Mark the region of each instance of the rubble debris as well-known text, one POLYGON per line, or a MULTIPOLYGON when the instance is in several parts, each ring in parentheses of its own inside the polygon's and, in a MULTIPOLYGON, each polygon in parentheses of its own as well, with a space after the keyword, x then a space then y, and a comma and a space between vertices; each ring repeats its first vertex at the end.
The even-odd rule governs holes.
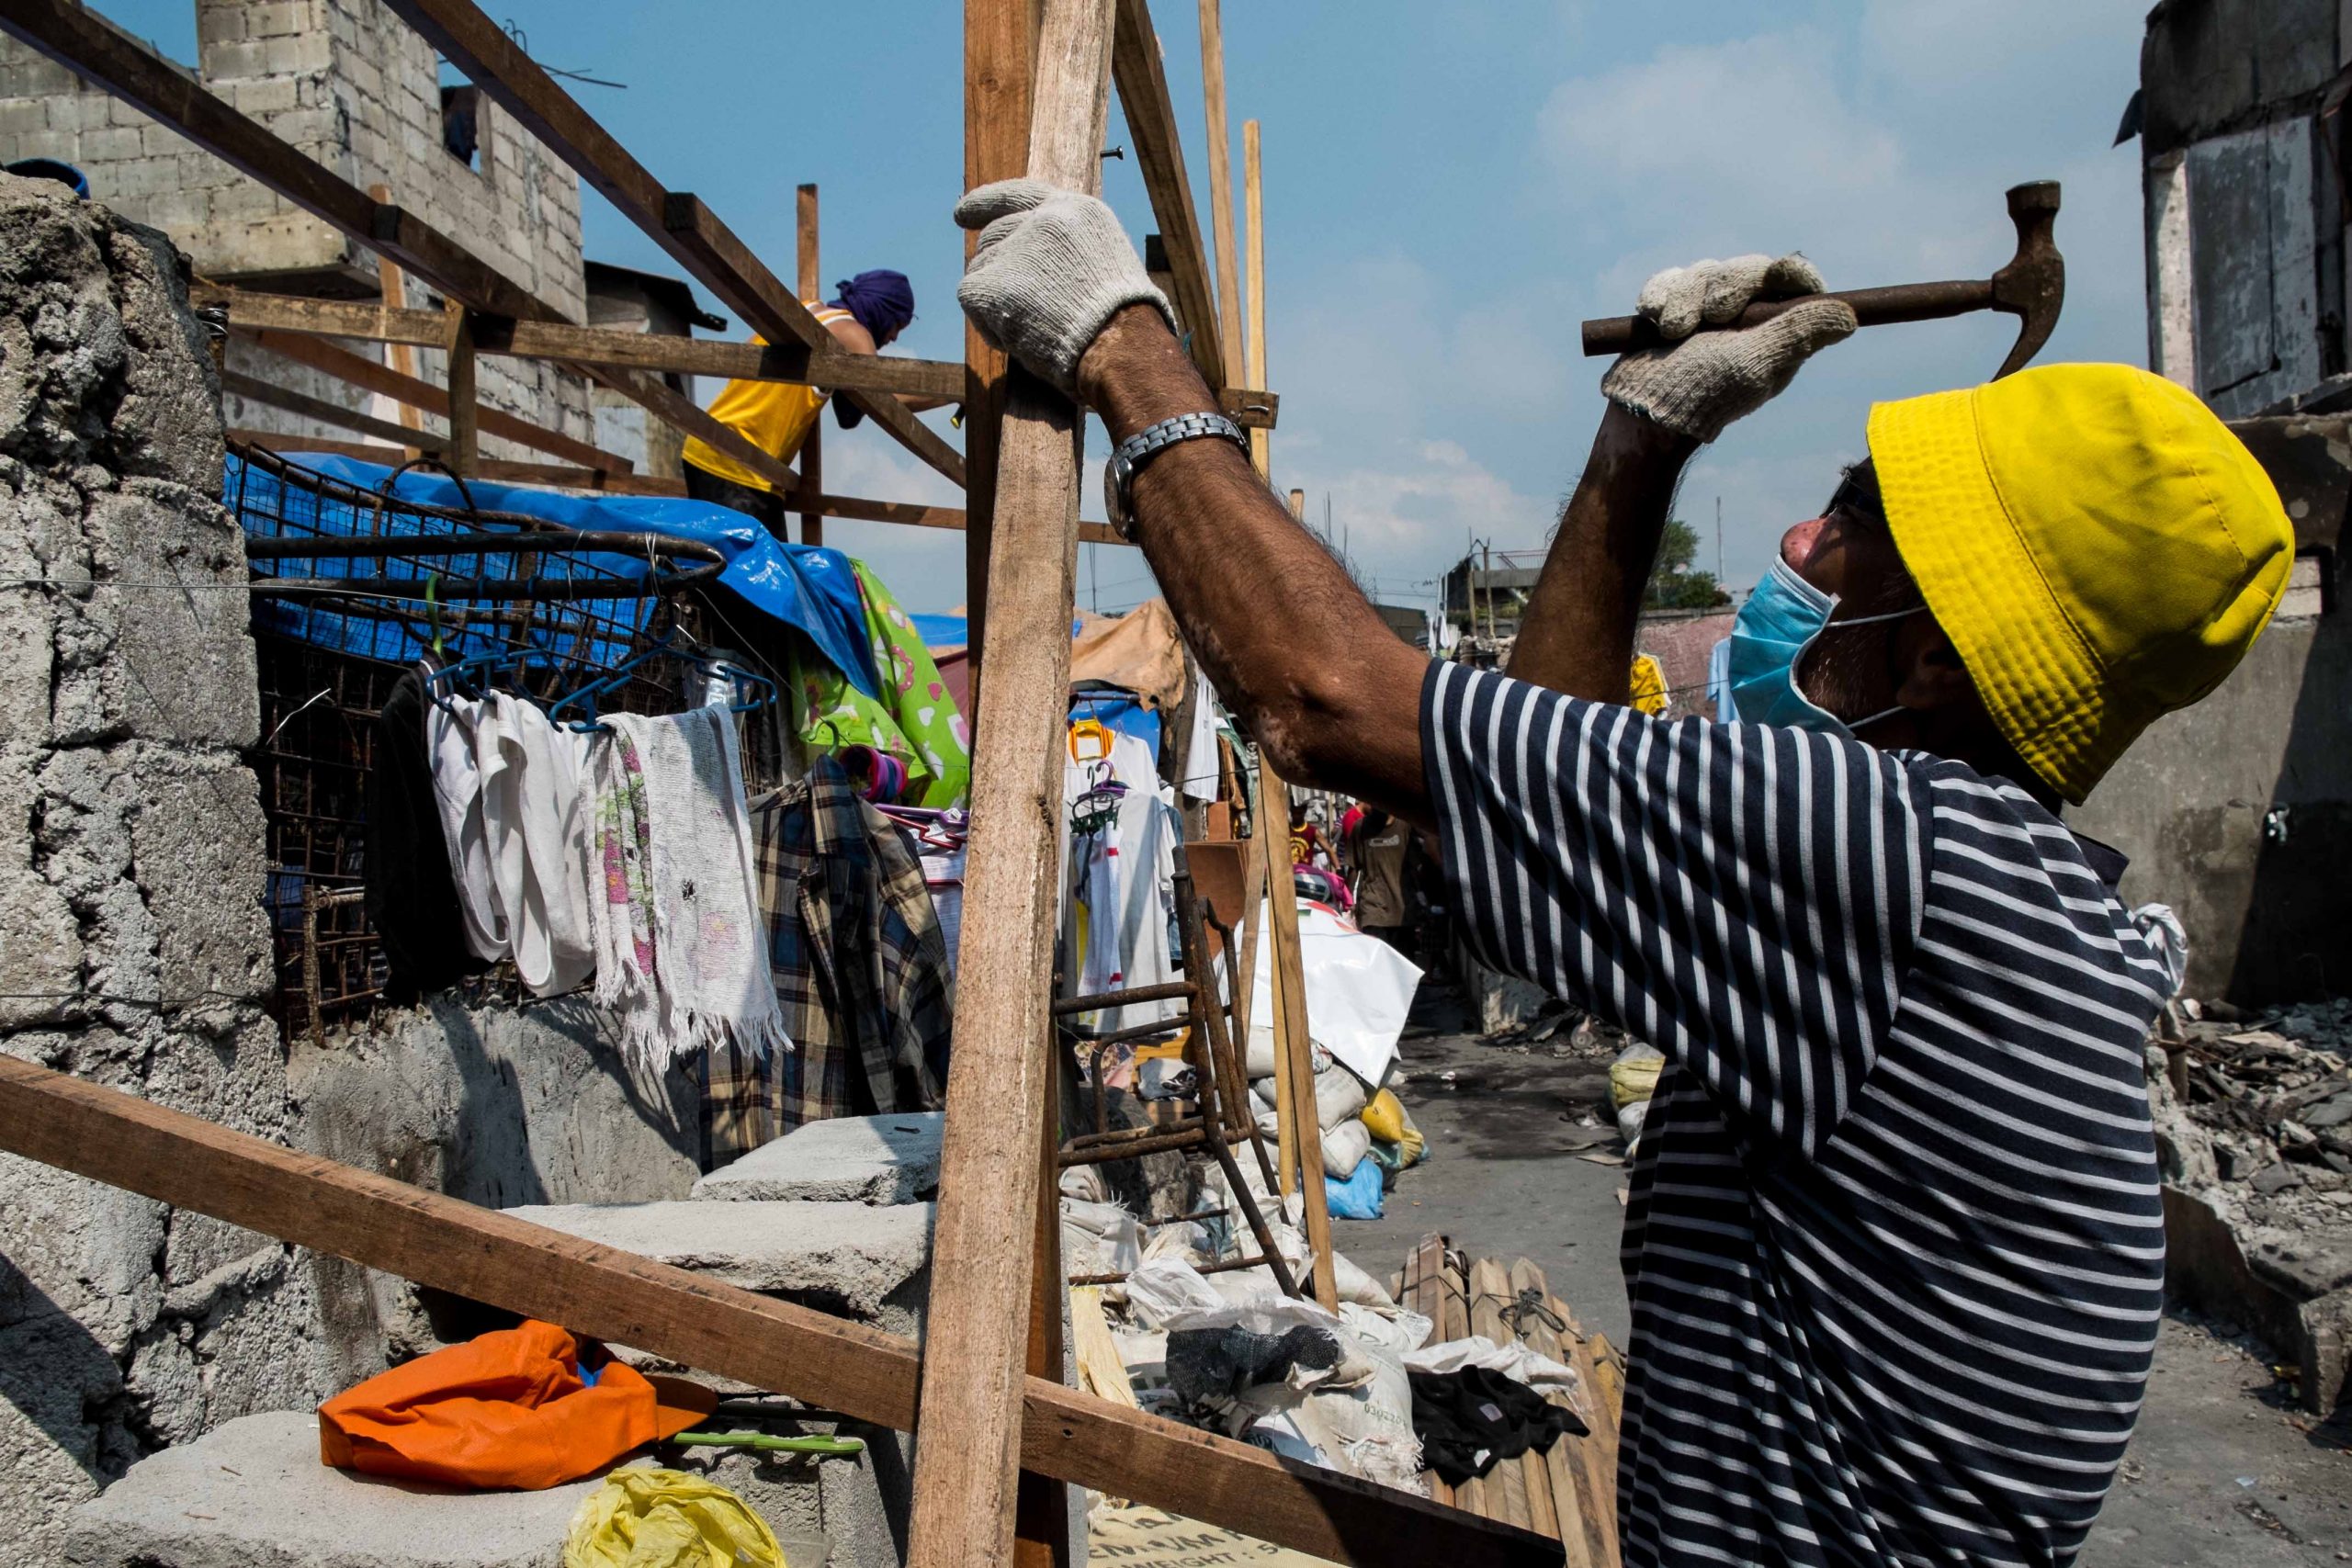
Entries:
POLYGON ((2149 1051, 2150 1100, 2166 1200, 2171 1288, 2216 1315, 2252 1317, 2283 1359, 2295 1364, 2304 1408, 2325 1415, 2346 1398, 2347 1329, 2352 1329, 2352 998, 2270 1010, 2250 1020, 2218 1003, 2183 1005, 2175 1038, 2158 1038, 2149 1051))

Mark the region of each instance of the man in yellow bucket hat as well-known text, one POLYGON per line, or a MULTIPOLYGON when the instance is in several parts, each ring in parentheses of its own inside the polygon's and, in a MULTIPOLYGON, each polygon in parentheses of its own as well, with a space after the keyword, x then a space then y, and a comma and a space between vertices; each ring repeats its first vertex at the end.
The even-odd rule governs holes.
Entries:
POLYGON ((2142 1048, 2178 964, 2115 897, 2122 858, 2061 823, 2149 722, 2211 692, 2265 626, 2288 581, 2293 536, 2272 485, 2234 437, 2190 393, 2130 367, 2064 364, 1873 409, 1869 450, 1820 516, 1796 525, 1737 618, 1730 660, 1738 722, 1659 721, 1624 706, 1636 611, 1679 472, 1699 446, 1783 389, 1809 355, 1855 330, 1842 303, 1810 300, 1754 329, 1701 332, 1760 297, 1817 293, 1822 279, 1801 256, 1706 262, 1653 277, 1639 301, 1669 343, 1623 358, 1602 381, 1610 405, 1503 675, 1427 660, 1392 637, 1339 565, 1258 480, 1107 207, 1026 181, 975 190, 956 211, 981 237, 958 298, 985 335, 1099 412, 1120 446, 1108 483, 1113 521, 1132 533, 1208 675, 1288 778, 1359 797, 1435 829, 1464 927, 1490 963, 1587 1007, 1667 1053, 1633 1165, 1623 1254, 1634 1314, 1618 1496, 1627 1564, 2071 1563, 2132 1434, 2161 1314, 2164 1242, 2142 1048))

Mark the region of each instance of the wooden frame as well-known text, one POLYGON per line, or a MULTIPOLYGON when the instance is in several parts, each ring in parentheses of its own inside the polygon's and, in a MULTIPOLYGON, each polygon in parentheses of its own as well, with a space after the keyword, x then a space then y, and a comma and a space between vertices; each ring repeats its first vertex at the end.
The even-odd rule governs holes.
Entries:
MULTIPOLYGON (((293 1243, 780 1392, 862 1420, 907 1430, 914 1421, 922 1354, 916 1344, 223 1127, 219 1124, 0 1054, 0 1149, 293 1243)), ((1341 1562, 1442 1562, 1452 1568, 1544 1568, 1557 1561, 1555 1544, 1398 1492, 1308 1467, 1036 1379, 1020 1384, 1022 1462, 1044 1474, 1133 1496, 1341 1562)))
MULTIPOLYGON (((0 28, 155 118, 447 297, 447 314, 219 292, 232 326, 277 352, 450 422, 447 437, 336 411, 343 423, 402 448, 440 448, 484 478, 565 475, 647 493, 668 492, 613 453, 484 408, 469 395, 476 354, 547 359, 578 370, 695 434, 717 423, 649 373, 737 374, 832 387, 936 470, 963 485, 967 461, 903 408, 896 395, 1005 394, 1003 424, 973 507, 975 666, 984 632, 995 651, 989 723, 978 728, 963 961, 927 1348, 823 1316, 251 1137, 2 1055, 0 1147, 288 1240, 780 1391, 868 1421, 942 1434, 919 1453, 910 1562, 927 1568, 1013 1555, 1015 1477, 1022 1471, 1131 1496, 1338 1562, 1434 1561, 1457 1568, 1549 1568, 1558 1549, 1543 1538, 1092 1398, 1016 1369, 1059 1371, 1034 1307, 1053 1224, 1039 1134, 1050 1127, 1048 986, 1059 716, 1066 697, 1076 543, 1110 536, 1079 521, 1080 416, 1042 384, 977 355, 965 367, 842 355, 808 309, 694 195, 665 189, 469 0, 386 0, 398 14, 763 337, 766 346, 655 339, 577 326, 412 213, 342 180, 68 0, 11 0, 0 28), (330 335, 443 348, 452 356, 448 391, 322 341, 330 335), (480 434, 581 463, 575 469, 479 459, 480 434)), ((1216 310, 1145 0, 1045 0, 1031 71, 1021 70, 1033 0, 967 0, 967 23, 986 29, 967 76, 994 61, 1009 87, 973 96, 967 138, 982 166, 1024 146, 1026 172, 1073 188, 1093 188, 1111 75, 1118 75, 1196 358, 1231 412, 1271 427, 1275 400, 1243 388, 1238 306, 1216 310)), ((968 521, 956 510, 831 497, 762 453, 771 480, 810 513, 953 528, 968 521)), ((1278 1014, 1297 1056, 1295 954, 1276 940, 1278 1014)), ((1219 285, 1234 288, 1227 158, 1217 152, 1219 285)), ((1329 1237, 1310 1193, 1308 1227, 1327 1302, 1329 1237)), ((1020 1529, 1025 1563, 1039 1563, 1048 1525, 1033 1516, 1020 1529)), ((1212 134, 1224 133, 1219 59, 1212 134)), ((1261 809, 1269 845, 1284 823, 1261 809)))

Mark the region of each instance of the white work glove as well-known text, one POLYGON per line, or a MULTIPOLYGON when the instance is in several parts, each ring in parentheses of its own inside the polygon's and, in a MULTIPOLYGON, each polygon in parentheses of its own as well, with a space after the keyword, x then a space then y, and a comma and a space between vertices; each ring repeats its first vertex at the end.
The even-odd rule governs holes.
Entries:
POLYGON ((1715 439, 1728 423, 1753 412, 1787 387, 1807 357, 1856 331, 1854 311, 1842 301, 1822 300, 1796 306, 1759 326, 1737 331, 1696 332, 1698 324, 1731 321, 1753 301, 1823 292, 1822 276, 1804 255, 1792 254, 1776 260, 1757 254, 1668 269, 1648 279, 1636 303, 1639 314, 1655 321, 1668 345, 1627 353, 1605 375, 1600 389, 1611 400, 1665 427, 1705 443, 1715 439))
POLYGON ((1114 214, 1099 199, 1024 177, 997 182, 968 192, 955 209, 955 220, 962 228, 979 231, 978 245, 956 293, 959 302, 984 339, 1073 398, 1079 361, 1110 318, 1127 304, 1154 304, 1175 331, 1174 312, 1147 274, 1114 214))

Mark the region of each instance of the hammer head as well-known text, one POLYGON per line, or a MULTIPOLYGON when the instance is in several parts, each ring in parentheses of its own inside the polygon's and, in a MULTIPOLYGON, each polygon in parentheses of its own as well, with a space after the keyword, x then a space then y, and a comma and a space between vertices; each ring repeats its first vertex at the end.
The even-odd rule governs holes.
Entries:
POLYGON ((1994 378, 2003 378, 2028 364, 2049 339, 2060 314, 2064 292, 2064 264, 2053 240, 2054 219, 2060 204, 2060 186, 2056 181, 2038 181, 2014 186, 2007 192, 2007 208, 2018 234, 2017 254, 1992 276, 1993 308, 2019 316, 2020 327, 2017 341, 1994 378))

